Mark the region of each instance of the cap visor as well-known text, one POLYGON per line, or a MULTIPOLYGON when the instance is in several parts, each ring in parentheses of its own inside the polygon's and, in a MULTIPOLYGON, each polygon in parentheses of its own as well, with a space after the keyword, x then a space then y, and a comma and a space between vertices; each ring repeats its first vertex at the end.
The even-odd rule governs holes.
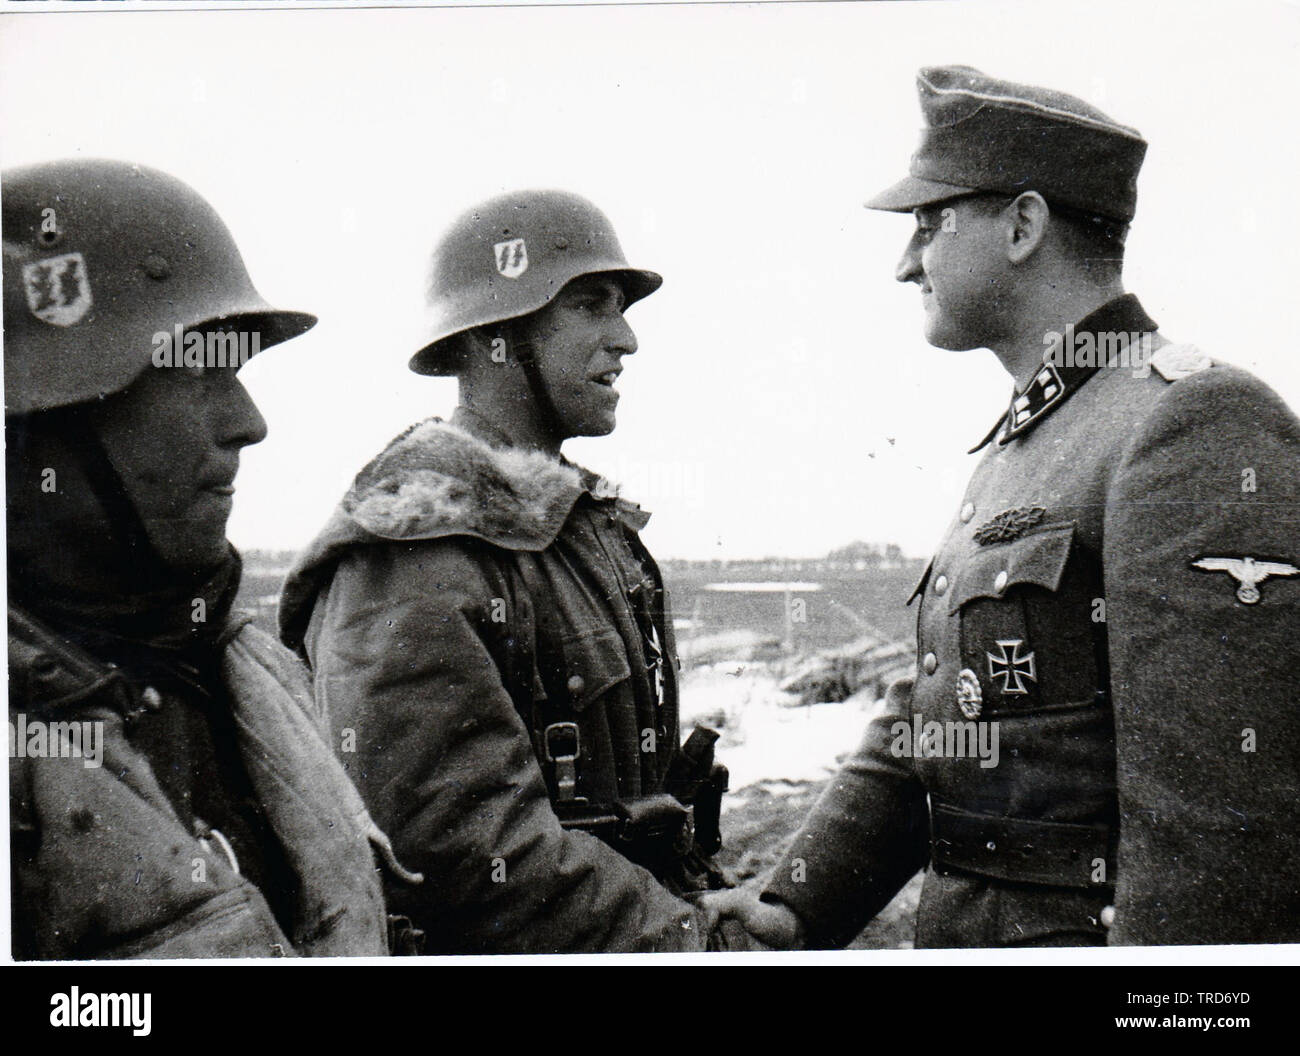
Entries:
POLYGON ((908 176, 865 203, 866 208, 883 211, 904 212, 950 199, 979 192, 978 188, 973 188, 908 176))

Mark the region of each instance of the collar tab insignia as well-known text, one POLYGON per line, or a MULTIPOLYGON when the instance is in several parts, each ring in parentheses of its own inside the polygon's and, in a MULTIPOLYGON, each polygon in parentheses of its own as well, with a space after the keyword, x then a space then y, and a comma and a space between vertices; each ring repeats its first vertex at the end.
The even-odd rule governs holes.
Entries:
POLYGON ((1066 384, 1056 367, 1045 362, 1024 392, 1013 398, 1007 418, 1008 428, 1002 442, 1010 439, 1039 418, 1063 399, 1067 392, 1066 384))
MULTIPOLYGON (((1022 394, 1013 394, 1010 406, 990 432, 970 453, 980 450, 996 436, 998 445, 1003 446, 1029 432, 1093 377, 1108 359, 1106 354, 1074 361, 1070 355, 1058 360, 1053 354, 1064 349, 1065 335, 1058 335, 1054 347, 1044 350, 1044 360, 1022 394)), ((1066 330, 1075 342, 1085 334, 1093 339, 1094 349, 1100 334, 1127 335, 1130 342, 1133 335, 1143 336, 1157 333, 1157 323, 1147 315, 1135 295, 1125 294, 1106 303, 1066 330)))

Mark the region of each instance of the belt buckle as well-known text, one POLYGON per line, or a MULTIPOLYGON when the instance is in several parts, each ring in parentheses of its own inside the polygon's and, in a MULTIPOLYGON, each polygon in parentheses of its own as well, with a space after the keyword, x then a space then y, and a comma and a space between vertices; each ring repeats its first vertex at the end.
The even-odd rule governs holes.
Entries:
POLYGON ((576 795, 576 765, 580 749, 580 735, 577 723, 570 721, 551 723, 544 729, 542 737, 546 761, 554 765, 558 802, 572 803, 585 802, 585 798, 576 795), (568 739, 569 743, 556 745, 561 736, 568 739), (571 751, 562 751, 557 749, 571 747, 571 751))

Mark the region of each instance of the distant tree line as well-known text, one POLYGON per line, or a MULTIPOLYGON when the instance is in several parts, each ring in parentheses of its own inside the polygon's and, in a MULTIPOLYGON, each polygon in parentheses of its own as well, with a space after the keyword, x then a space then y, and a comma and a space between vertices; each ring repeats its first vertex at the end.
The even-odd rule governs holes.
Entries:
POLYGON ((891 543, 881 545, 860 541, 856 541, 832 551, 828 554, 826 560, 830 563, 852 565, 862 563, 868 566, 878 566, 884 564, 892 565, 901 563, 907 560, 902 550, 897 544, 891 543))
POLYGON ((896 567, 913 563, 896 543, 876 544, 858 541, 836 549, 821 558, 768 557, 753 559, 734 559, 718 558, 701 560, 669 559, 660 562, 663 567, 681 571, 693 569, 729 570, 737 574, 792 573, 809 573, 819 569, 838 570, 861 570, 896 567))
MULTIPOLYGON (((754 559, 734 559, 718 558, 698 560, 684 559, 668 559, 661 562, 664 566, 678 569, 701 568, 720 568, 745 569, 756 572, 798 571, 826 567, 841 569, 895 567, 910 561, 896 543, 880 544, 856 541, 831 551, 823 558, 770 557, 754 559)), ((245 565, 249 569, 287 571, 298 554, 292 550, 273 550, 249 549, 242 552, 245 565)))

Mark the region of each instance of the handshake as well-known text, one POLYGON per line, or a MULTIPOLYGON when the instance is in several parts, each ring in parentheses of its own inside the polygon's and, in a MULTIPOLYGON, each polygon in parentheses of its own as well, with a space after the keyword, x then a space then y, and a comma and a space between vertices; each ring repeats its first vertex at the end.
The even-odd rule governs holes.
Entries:
POLYGON ((761 900, 756 885, 746 887, 706 892, 693 899, 695 905, 705 913, 708 930, 708 950, 721 952, 739 952, 802 949, 804 940, 803 926, 794 912, 782 903, 761 900))

